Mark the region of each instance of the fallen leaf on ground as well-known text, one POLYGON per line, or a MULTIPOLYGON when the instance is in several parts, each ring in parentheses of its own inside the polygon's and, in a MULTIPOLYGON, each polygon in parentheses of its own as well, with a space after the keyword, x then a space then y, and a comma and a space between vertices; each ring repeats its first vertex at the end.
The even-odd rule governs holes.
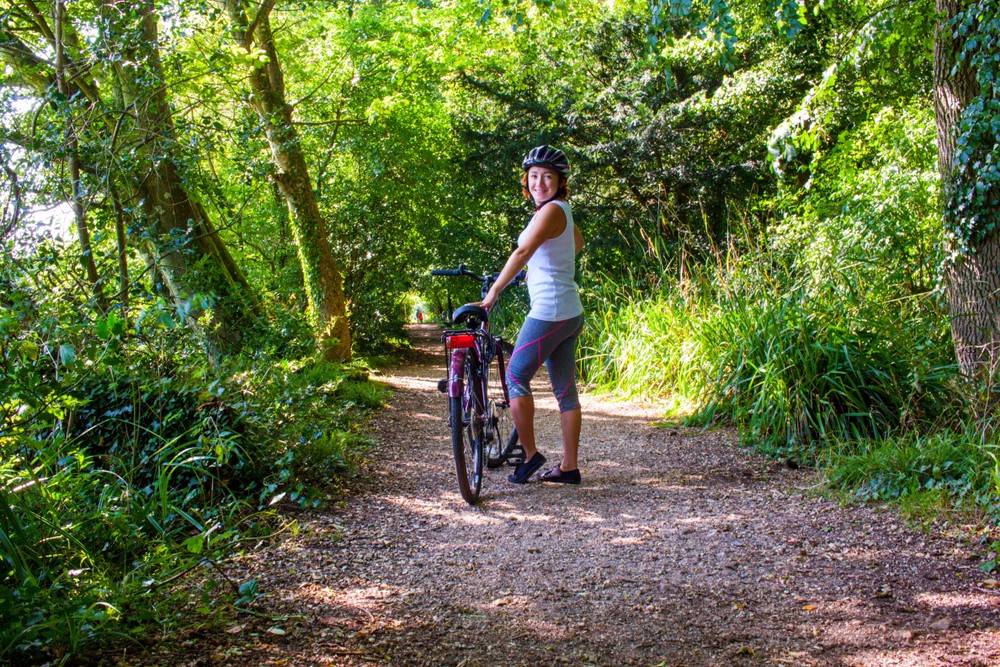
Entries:
POLYGON ((930 628, 940 631, 944 631, 949 629, 950 625, 950 620, 947 618, 942 618, 935 621, 930 624, 930 628))

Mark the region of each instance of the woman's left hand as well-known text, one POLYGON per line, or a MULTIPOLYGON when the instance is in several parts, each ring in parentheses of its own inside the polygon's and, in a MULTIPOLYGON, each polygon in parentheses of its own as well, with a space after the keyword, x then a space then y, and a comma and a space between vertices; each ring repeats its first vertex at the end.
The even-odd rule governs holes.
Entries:
POLYGON ((494 304, 496 303, 498 296, 492 288, 491 288, 484 299, 478 304, 487 310, 487 311, 491 310, 494 304))

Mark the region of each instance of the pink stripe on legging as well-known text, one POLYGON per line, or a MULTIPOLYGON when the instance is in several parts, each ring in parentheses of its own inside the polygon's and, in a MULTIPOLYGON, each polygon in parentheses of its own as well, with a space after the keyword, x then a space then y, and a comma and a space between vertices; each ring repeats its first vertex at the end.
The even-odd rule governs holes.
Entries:
POLYGON ((554 329, 541 337, 526 343, 517 348, 515 348, 511 354, 511 359, 519 351, 533 344, 539 344, 538 352, 539 362, 541 364, 540 347, 540 342, 558 332, 570 320, 566 320, 560 323, 560 327, 554 329))
POLYGON ((572 380, 566 384, 566 388, 565 389, 561 394, 557 396, 557 401, 561 401, 568 393, 568 392, 572 385, 572 380))

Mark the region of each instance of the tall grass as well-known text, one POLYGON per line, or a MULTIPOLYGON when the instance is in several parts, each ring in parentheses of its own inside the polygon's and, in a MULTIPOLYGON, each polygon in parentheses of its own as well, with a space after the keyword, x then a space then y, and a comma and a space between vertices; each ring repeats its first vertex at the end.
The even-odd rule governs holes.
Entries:
POLYGON ((150 606, 140 604, 140 599, 153 599, 157 581, 196 562, 200 554, 211 554, 234 537, 233 524, 248 504, 228 491, 218 492, 210 503, 203 490, 209 485, 222 486, 212 467, 224 459, 211 443, 199 444, 177 441, 163 443, 157 477, 148 485, 137 485, 116 461, 98 462, 80 442, 49 443, 42 449, 14 454, 9 447, 0 469, 0 556, 12 567, 1 576, 5 584, 0 593, 0 618, 5 620, 0 636, 0 656, 30 661, 77 656, 85 645, 99 637, 132 632, 145 625, 163 622, 150 606), (191 475, 183 485, 173 483, 171 473, 182 470, 191 475), (126 612, 130 622, 119 624, 126 612))
POLYGON ((670 397, 680 406, 689 406, 699 403, 705 395, 707 369, 699 337, 693 334, 704 312, 702 304, 687 302, 677 290, 662 290, 645 301, 628 296, 622 285, 616 285, 606 276, 602 286, 603 293, 590 295, 581 358, 585 378, 601 389, 632 395, 670 397))
POLYGON ((886 303, 876 307, 854 301, 855 295, 832 288, 817 289, 795 279, 789 267, 772 254, 761 251, 744 259, 707 264, 688 283, 663 286, 650 293, 634 285, 613 284, 606 277, 598 292, 589 293, 588 329, 583 342, 582 364, 585 377, 599 387, 669 398, 676 408, 687 411, 690 421, 703 424, 722 419, 738 425, 743 440, 766 450, 810 457, 809 448, 824 440, 887 436, 918 423, 928 425, 947 416, 954 375, 938 311, 933 303, 905 308, 886 303))
POLYGON ((978 507, 1000 520, 1000 443, 997 430, 974 416, 955 368, 945 316, 930 294, 877 302, 870 293, 831 280, 819 286, 804 280, 774 251, 759 249, 736 261, 715 261, 701 267, 689 281, 644 289, 639 283, 604 279, 587 293, 588 325, 582 341, 581 367, 586 380, 602 390, 668 400, 669 410, 694 425, 734 423, 743 443, 769 454, 822 465, 832 486, 863 500, 898 500, 918 504, 928 500, 978 507))

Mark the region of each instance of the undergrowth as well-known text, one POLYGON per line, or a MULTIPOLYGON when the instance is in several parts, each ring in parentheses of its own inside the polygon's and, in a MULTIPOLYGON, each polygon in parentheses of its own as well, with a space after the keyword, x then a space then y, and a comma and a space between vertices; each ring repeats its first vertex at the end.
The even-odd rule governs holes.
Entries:
POLYGON ((262 335, 258 349, 213 364, 189 329, 179 326, 178 313, 154 296, 136 307, 142 310, 130 324, 115 311, 87 319, 80 304, 55 293, 50 300, 24 288, 23 273, 3 274, 0 306, 0 663, 72 662, 110 642, 140 642, 145 637, 229 613, 253 599, 256 584, 227 569, 225 559, 273 533, 294 528, 294 521, 278 511, 282 506, 317 506, 351 475, 367 442, 360 429, 367 412, 381 404, 383 390, 368 381, 364 364, 341 365, 318 361, 309 353, 310 337, 277 334, 273 345, 262 335))
MULTIPOLYGON (((862 312, 854 304, 842 302, 832 290, 811 291, 801 284, 770 289, 776 280, 788 281, 788 274, 739 278, 706 273, 697 283, 666 287, 622 302, 591 291, 588 327, 582 345, 581 364, 585 378, 600 390, 667 400, 670 414, 689 425, 708 426, 719 422, 737 425, 741 442, 769 455, 826 469, 831 486, 863 501, 893 501, 937 508, 939 512, 957 505, 972 508, 1000 520, 1000 478, 998 438, 966 409, 972 398, 958 380, 941 311, 927 300, 862 312)), ((753 267, 737 269, 753 273, 773 264, 754 257, 753 267)))
POLYGON ((883 111, 840 138, 832 150, 812 167, 810 187, 755 206, 784 213, 778 221, 748 211, 725 228, 732 230, 724 245, 703 248, 701 263, 690 262, 679 272, 676 248, 656 245, 650 267, 637 267, 631 274, 593 278, 584 293, 588 324, 581 343, 580 365, 584 378, 599 389, 667 400, 673 417, 682 416, 689 425, 735 424, 743 443, 775 457, 824 466, 832 486, 863 500, 973 507, 1000 520, 1000 478, 997 467, 997 436, 972 409, 982 401, 959 381, 946 311, 935 286, 941 243, 930 113, 915 105, 883 111))
POLYGON ((905 512, 920 517, 928 512, 951 506, 978 511, 1000 520, 1000 445, 995 434, 985 435, 979 428, 971 427, 964 430, 950 430, 924 435, 909 433, 895 438, 845 443, 828 451, 821 464, 832 488, 848 492, 852 497, 865 501, 900 501, 905 512))

